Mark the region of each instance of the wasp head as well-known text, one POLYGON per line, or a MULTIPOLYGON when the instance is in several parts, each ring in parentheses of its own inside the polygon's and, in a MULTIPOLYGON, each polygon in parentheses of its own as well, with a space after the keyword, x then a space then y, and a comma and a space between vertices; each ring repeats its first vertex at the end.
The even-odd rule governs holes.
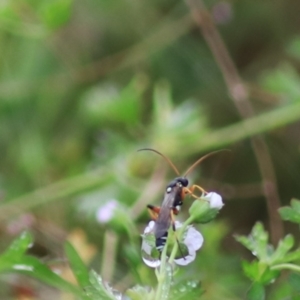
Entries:
POLYGON ((176 186, 183 187, 187 187, 189 183, 187 178, 183 177, 178 177, 176 178, 170 182, 167 186, 167 191, 169 188, 170 192, 172 188, 176 186))

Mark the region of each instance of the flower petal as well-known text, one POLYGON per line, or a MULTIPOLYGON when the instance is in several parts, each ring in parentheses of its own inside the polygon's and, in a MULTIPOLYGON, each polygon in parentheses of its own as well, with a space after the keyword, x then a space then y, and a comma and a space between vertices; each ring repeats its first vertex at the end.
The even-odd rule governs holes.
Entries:
POLYGON ((209 201, 210 205, 210 208, 215 209, 216 209, 220 210, 224 205, 223 200, 222 202, 222 197, 218 194, 214 192, 209 192, 204 198, 209 201))
POLYGON ((186 244, 188 248, 193 247, 193 248, 196 252, 198 250, 202 247, 204 240, 204 239, 201 233, 193 227, 190 226, 188 229, 186 236, 184 240, 184 244, 186 244))
POLYGON ((174 260, 177 265, 181 265, 183 266, 187 265, 193 261, 195 260, 196 256, 196 252, 193 248, 189 248, 189 254, 186 256, 182 258, 176 259, 174 260))

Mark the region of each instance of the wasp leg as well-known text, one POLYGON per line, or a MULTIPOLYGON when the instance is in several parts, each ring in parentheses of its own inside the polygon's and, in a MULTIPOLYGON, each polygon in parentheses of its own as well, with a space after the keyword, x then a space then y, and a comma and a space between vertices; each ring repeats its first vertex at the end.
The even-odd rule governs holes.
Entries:
POLYGON ((149 205, 151 204, 147 205, 148 211, 152 219, 155 220, 157 219, 160 211, 160 207, 151 205, 149 205))
POLYGON ((170 212, 172 226, 172 230, 173 229, 177 244, 178 244, 178 248, 182 258, 185 259, 185 256, 183 254, 182 250, 181 250, 179 241, 176 233, 175 220, 174 214, 172 210, 170 212))
POLYGON ((183 192, 186 194, 190 194, 190 195, 195 198, 199 198, 203 195, 202 194, 206 194, 207 192, 201 187, 197 185, 192 185, 191 187, 187 188, 185 188, 183 192), (198 190, 201 191, 201 196, 200 197, 194 194, 194 190, 198 190))

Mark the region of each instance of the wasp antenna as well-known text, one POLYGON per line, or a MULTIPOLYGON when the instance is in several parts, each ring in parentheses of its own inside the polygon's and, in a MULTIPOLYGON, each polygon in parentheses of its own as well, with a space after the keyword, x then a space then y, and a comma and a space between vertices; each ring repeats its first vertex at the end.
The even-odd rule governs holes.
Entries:
POLYGON ((156 153, 164 158, 169 164, 178 176, 180 176, 180 174, 178 170, 171 160, 167 157, 158 151, 154 149, 150 148, 143 148, 136 151, 151 151, 156 153))
POLYGON ((215 151, 209 153, 205 155, 199 159, 192 165, 188 168, 188 170, 184 173, 183 177, 185 177, 199 164, 209 157, 210 157, 220 152, 222 152, 226 151, 230 152, 232 150, 226 149, 223 149, 215 151))

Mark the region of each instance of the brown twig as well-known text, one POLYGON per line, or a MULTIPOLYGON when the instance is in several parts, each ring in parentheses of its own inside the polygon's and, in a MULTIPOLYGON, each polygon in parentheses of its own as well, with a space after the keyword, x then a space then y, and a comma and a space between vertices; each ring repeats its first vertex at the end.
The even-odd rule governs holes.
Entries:
MULTIPOLYGON (((199 27, 216 60, 218 65, 221 70, 229 92, 230 96, 240 115, 244 119, 253 117, 255 113, 249 99, 249 93, 238 72, 219 33, 209 13, 206 9, 202 0, 185 0, 190 10, 193 18, 195 22, 199 27)), ((275 172, 266 143, 262 135, 258 135, 251 138, 251 142, 258 164, 262 178, 262 185, 267 204, 268 214, 269 212, 271 237, 272 243, 277 243, 279 239, 283 236, 283 225, 281 220, 277 211, 280 206, 279 196, 277 189, 275 172)))

